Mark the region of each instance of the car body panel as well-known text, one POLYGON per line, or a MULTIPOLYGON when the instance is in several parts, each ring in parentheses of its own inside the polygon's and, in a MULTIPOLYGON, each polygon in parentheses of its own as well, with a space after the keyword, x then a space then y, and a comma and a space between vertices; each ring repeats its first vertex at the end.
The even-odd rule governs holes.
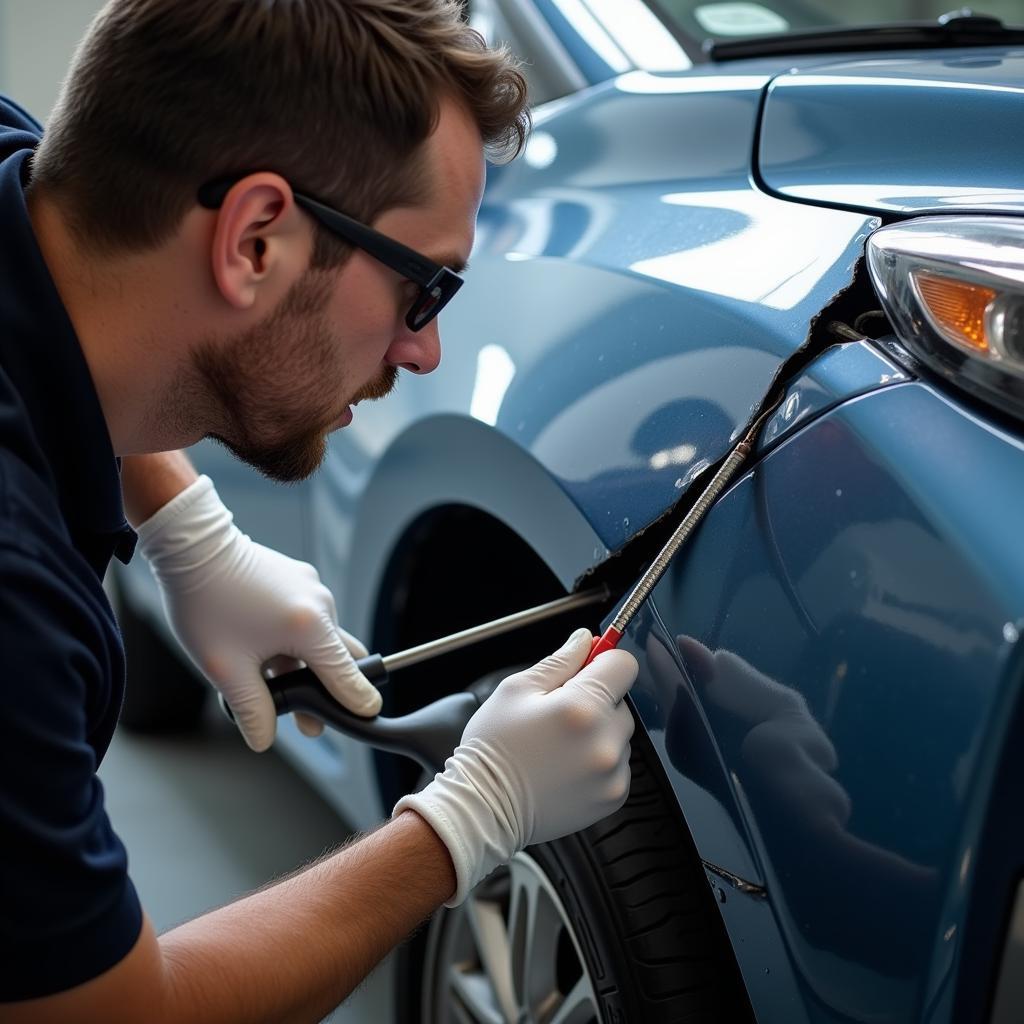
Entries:
MULTIPOLYGON (((523 160, 491 173, 467 284, 442 320, 444 357, 440 370, 423 379, 406 379, 385 403, 359 405, 351 426, 331 439, 324 471, 306 485, 285 489, 266 482, 208 441, 192 449, 197 467, 213 475, 225 500, 253 538, 314 561, 337 598, 341 618, 354 633, 367 638, 382 566, 367 580, 363 553, 381 550, 362 534, 382 536, 387 516, 363 514, 385 490, 391 504, 420 511, 416 493, 501 511, 503 520, 542 548, 540 533, 504 501, 516 485, 498 485, 475 466, 521 448, 517 472, 534 469, 523 496, 544 486, 552 500, 531 507, 552 526, 549 563, 567 586, 669 510, 700 470, 723 455, 762 398, 778 368, 805 340, 809 319, 850 283, 866 236, 878 221, 860 214, 796 207, 750 186, 750 148, 767 73, 763 69, 721 76, 670 76, 634 72, 549 107, 523 160), (424 459, 424 424, 459 416, 467 430, 437 449, 444 459, 424 459), (462 473, 465 484, 452 484, 446 499, 432 485, 462 473), (465 450, 467 463, 444 470, 455 450, 465 450), (627 154, 648 152, 641 166, 627 154), (568 513, 559 488, 576 508, 568 513)), ((361 744, 332 735, 311 743, 283 722, 280 743, 356 827, 368 826, 382 810, 373 792, 371 758, 361 744)), ((125 573, 125 590, 157 620, 160 600, 142 565, 125 573)))
POLYGON ((1024 133, 1024 51, 986 48, 855 60, 810 70, 798 69, 774 79, 766 99, 758 155, 759 174, 770 191, 797 199, 906 214, 931 210, 1024 213, 1024 185, 1020 182, 1020 140, 1024 133))
MULTIPOLYGON (((567 587, 669 510, 700 470, 723 455, 757 406, 782 362, 805 341, 808 320, 849 284, 874 219, 843 211, 800 209, 750 188, 748 149, 764 75, 704 79, 696 88, 677 78, 634 73, 549 112, 542 124, 561 156, 538 168, 525 161, 497 172, 485 197, 468 283, 444 318, 442 368, 423 380, 407 381, 385 403, 360 405, 350 427, 332 438, 324 470, 311 482, 312 557, 339 601, 340 616, 358 636, 372 636, 371 618, 386 567, 382 556, 419 514, 439 505, 460 503, 490 511, 531 543, 567 587), (636 146, 656 144, 662 157, 644 165, 649 184, 626 186, 636 168, 612 162, 617 136, 630 125, 636 146), (717 148, 684 141, 726 117, 735 123, 717 148), (657 140, 665 117, 679 124, 679 140, 657 140), (585 167, 585 153, 609 153, 604 165, 585 167), (553 194, 544 185, 556 173, 566 185, 553 194), (699 273, 688 288, 677 283, 699 273), (593 307, 582 318, 579 302, 593 307), (582 161, 577 181, 571 164, 582 161)), ((362 797, 373 769, 370 752, 345 736, 329 735, 318 741, 330 754, 332 790, 357 828, 371 824, 382 808, 362 797)), ((288 732, 281 743, 314 774, 322 769, 323 752, 288 732)))
MULTIPOLYGON (((609 552, 567 495, 530 455, 471 416, 439 413, 416 422, 388 445, 368 476, 359 477, 357 450, 351 445, 332 445, 330 456, 316 480, 313 511, 317 526, 313 559, 338 600, 340 620, 357 635, 370 639, 375 633, 375 614, 393 554, 420 518, 441 507, 454 505, 476 508, 505 523, 531 545, 568 590, 583 569, 600 563, 609 552)), ((357 828, 368 828, 390 809, 381 803, 370 748, 346 736, 328 731, 319 739, 315 750, 297 731, 281 738, 291 754, 312 774, 328 750, 332 772, 331 800, 341 801, 344 815, 357 828)), ((374 420, 387 413, 387 404, 359 410, 363 436, 375 437, 374 420)))
POLYGON ((806 365, 788 386, 784 398, 777 409, 766 421, 758 439, 758 451, 762 453, 828 410, 842 402, 882 387, 910 380, 911 376, 871 343, 865 340, 837 344, 827 349, 806 365))
MULTIPOLYGON (((520 535, 567 589, 668 514, 701 471, 733 447, 783 363, 803 347, 812 326, 857 282, 865 240, 886 216, 949 211, 950 198, 981 188, 967 208, 1021 210, 1015 132, 996 131, 999 118, 1016 124, 1022 60, 1009 49, 740 61, 675 75, 628 71, 593 53, 553 0, 531 3, 593 86, 546 106, 523 158, 490 172, 467 284, 442 318, 444 359, 437 373, 403 381, 386 403, 359 405, 352 425, 331 437, 324 470, 304 487, 283 490, 232 464, 206 443, 194 452, 252 537, 313 560, 337 598, 342 624, 369 641, 395 552, 420 518, 452 504, 478 509, 520 535), (937 95, 977 119, 962 133, 947 132, 937 95)), ((718 502, 623 641, 642 661, 634 700, 704 859, 757 1016, 770 1021, 949 1022, 968 909, 977 879, 974 852, 989 815, 1019 812, 986 803, 1021 683, 1017 639, 1024 620, 1018 510, 1024 497, 1020 435, 915 378, 866 339, 827 350, 803 368, 767 424, 753 468, 718 502), (814 786, 796 786, 771 764, 752 776, 745 730, 729 724, 674 641, 683 633, 742 660, 809 708, 817 757, 836 762, 814 778, 833 817, 849 802, 842 830, 813 828, 814 786)), ((279 744, 353 826, 369 826, 384 812, 370 750, 334 733, 311 742, 282 721, 279 744)), ((130 599, 157 615, 156 591, 138 561, 124 574, 130 599)), ((991 924, 978 941, 997 943, 991 924)))
MULTIPOLYGON (((1019 521, 992 516, 992 509, 1024 508, 1024 443, 919 382, 896 384, 835 407, 777 447, 727 493, 708 516, 690 548, 674 561, 630 639, 644 666, 632 700, 659 749, 702 858, 767 888, 773 921, 760 914, 761 932, 751 931, 751 914, 733 943, 749 986, 759 983, 765 947, 783 939, 809 1020, 947 1021, 981 833, 989 793, 1006 744, 1005 730, 1023 682, 1016 653, 1024 623, 1024 546, 1019 541, 1019 521), (791 756, 801 736, 799 723, 787 734, 792 708, 761 712, 761 686, 802 700, 837 756, 824 772, 795 773, 791 756), (694 637, 713 650, 730 652, 711 677, 676 647, 677 635, 694 637), (771 718, 783 741, 766 749, 751 745, 771 718), (735 658, 759 674, 753 694, 735 658), (846 800, 849 817, 837 826, 832 814, 846 800), (729 705, 727 684, 740 699, 729 705)), ((765 1019, 791 1019, 767 997, 765 1019)), ((728 902, 758 899, 732 890, 728 902)))
MULTIPOLYGON (((416 522, 434 509, 455 505, 477 508, 506 524, 534 550, 568 590, 587 571, 604 562, 611 553, 594 524, 543 464, 511 439, 473 417, 441 414, 421 418, 392 441, 373 464, 369 478, 360 476, 361 459, 352 435, 339 437, 313 487, 315 531, 312 557, 339 600, 339 616, 356 635, 372 637, 374 618, 390 557, 416 522)), ((775 441, 843 399, 905 378, 904 372, 866 343, 848 343, 824 354, 794 383, 778 413, 766 425, 765 438, 775 441)), ((326 734, 317 745, 330 750, 332 779, 341 771, 349 782, 370 777, 372 756, 364 746, 338 734, 326 734)), ((377 802, 355 801, 349 796, 345 812, 356 827, 368 827, 384 809, 377 802)), ((377 438, 383 433, 375 421, 390 414, 387 403, 361 409, 358 437, 377 438)), ((296 734, 293 755, 321 762, 322 754, 296 734)), ((336 793, 350 787, 332 787, 336 793)))
POLYGON ((469 280, 443 323, 444 360, 440 369, 379 407, 360 406, 342 441, 345 475, 354 480, 415 421, 469 410, 533 456, 576 502, 609 551, 616 551, 671 507, 700 469, 722 456, 762 399, 779 365, 806 340, 808 321, 850 283, 866 237, 878 221, 860 214, 800 207, 759 193, 749 182, 750 149, 763 77, 705 78, 698 89, 676 79, 631 74, 628 81, 595 88, 541 123, 550 159, 534 168, 527 158, 499 174, 485 196, 469 280), (627 130, 626 148, 655 152, 638 170, 620 155, 627 130), (690 141, 716 124, 725 126, 718 148, 690 141), (663 124, 675 124, 678 135, 666 136, 663 124))

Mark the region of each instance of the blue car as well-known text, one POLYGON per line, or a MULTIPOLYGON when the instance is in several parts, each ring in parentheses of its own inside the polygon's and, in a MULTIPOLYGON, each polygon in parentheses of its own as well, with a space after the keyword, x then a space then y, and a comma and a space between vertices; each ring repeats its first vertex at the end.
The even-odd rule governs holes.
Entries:
MULTIPOLYGON (((323 471, 298 488, 270 485, 206 442, 194 454, 253 538, 315 563, 338 600, 340 621, 376 651, 393 652, 576 591, 608 589, 605 602, 394 674, 383 713, 400 716, 457 690, 486 694, 508 672, 550 651, 578 624, 601 629, 735 445, 756 425, 755 449, 641 607, 621 642, 639 658, 630 798, 621 811, 582 833, 521 853, 457 909, 442 911, 384 967, 392 1020, 430 1022, 778 1022, 786 1024, 1024 1021, 1024 641, 1024 28, 1020 2, 943 15, 945 3, 696 2, 683 0, 476 0, 477 25, 525 55, 539 99, 534 134, 521 158, 490 173, 467 285, 443 315, 444 364, 426 379, 404 379, 388 401, 358 407, 352 426, 333 435, 323 471)), ((278 746, 355 828, 372 825, 424 777, 418 764, 331 731, 312 742, 282 719, 278 746)), ((172 642, 143 564, 118 574, 131 671, 126 720, 140 727, 166 721, 169 699, 185 724, 203 693, 166 654, 172 642)))

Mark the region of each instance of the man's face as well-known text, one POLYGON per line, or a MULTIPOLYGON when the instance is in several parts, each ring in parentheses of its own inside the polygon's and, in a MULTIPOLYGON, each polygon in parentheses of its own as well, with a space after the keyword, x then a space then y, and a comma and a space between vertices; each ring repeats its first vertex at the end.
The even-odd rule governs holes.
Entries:
MULTIPOLYGON (((399 368, 420 374, 432 372, 441 360, 437 320, 413 334, 403 322, 418 287, 357 248, 339 270, 309 270, 295 283, 277 309, 257 325, 231 338, 202 343, 194 354, 195 370, 218 408, 222 429, 209 435, 221 440, 234 454, 272 479, 287 482, 305 479, 321 465, 326 452, 326 434, 351 422, 353 406, 360 401, 385 397, 396 385, 399 368)), ((444 102, 436 132, 427 140, 425 165, 432 186, 423 205, 386 211, 371 226, 437 262, 457 270, 467 262, 473 241, 484 176, 482 142, 472 118, 453 102, 444 102)))

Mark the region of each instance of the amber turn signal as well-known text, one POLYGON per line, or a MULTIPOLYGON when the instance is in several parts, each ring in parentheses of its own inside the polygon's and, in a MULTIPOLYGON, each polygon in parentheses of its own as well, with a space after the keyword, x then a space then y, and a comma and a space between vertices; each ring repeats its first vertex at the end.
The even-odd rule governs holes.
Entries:
POLYGON ((880 227, 867 240, 867 261, 872 283, 892 326, 896 344, 893 354, 907 353, 910 369, 922 367, 943 377, 946 381, 1024 421, 1024 218, 983 214, 921 217, 880 227))
POLYGON ((946 335, 952 341, 976 352, 986 352, 990 347, 987 332, 986 320, 989 307, 998 294, 992 288, 923 271, 914 271, 912 277, 924 310, 931 318, 935 327, 946 335))

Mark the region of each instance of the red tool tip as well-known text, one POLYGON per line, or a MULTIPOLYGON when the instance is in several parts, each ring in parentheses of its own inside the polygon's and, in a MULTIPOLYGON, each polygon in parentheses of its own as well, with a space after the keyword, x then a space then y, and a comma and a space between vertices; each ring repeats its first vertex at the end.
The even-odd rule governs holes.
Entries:
POLYGON ((601 636, 595 638, 592 643, 592 647, 584 666, 589 665, 597 656, 606 651, 615 649, 622 635, 620 631, 610 626, 606 630, 601 636))

